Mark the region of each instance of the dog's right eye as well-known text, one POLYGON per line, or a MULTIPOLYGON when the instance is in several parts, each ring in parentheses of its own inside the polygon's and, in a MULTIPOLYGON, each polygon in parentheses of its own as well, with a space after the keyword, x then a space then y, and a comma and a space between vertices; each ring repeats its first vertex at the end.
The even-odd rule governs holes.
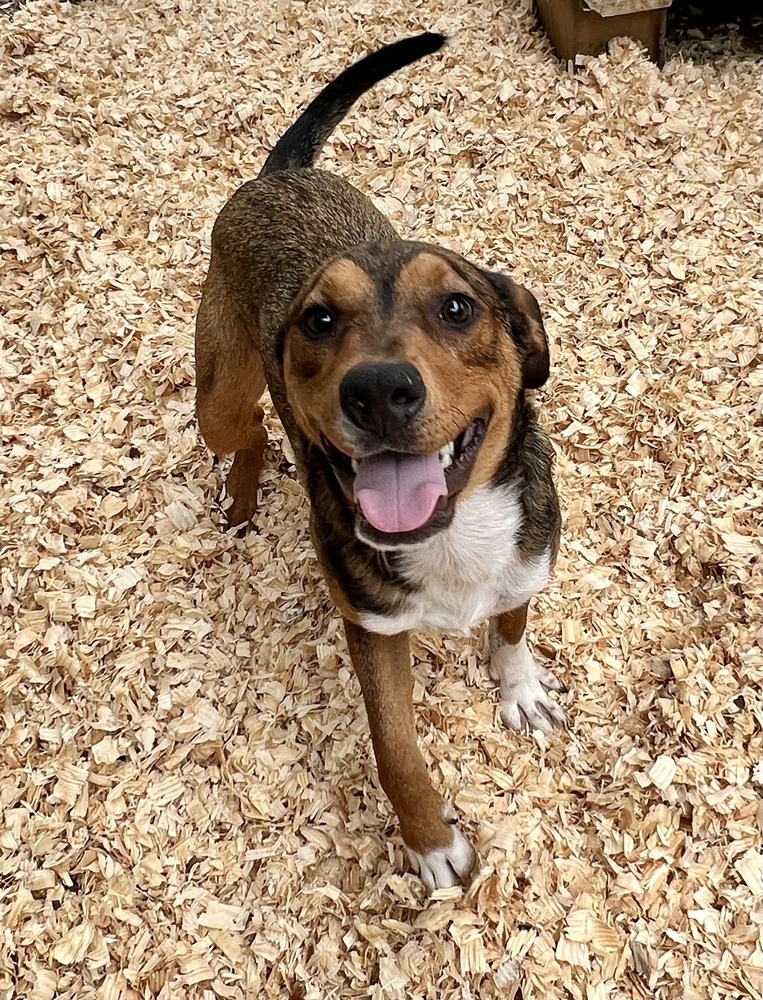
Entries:
POLYGON ((312 339, 321 339, 327 337, 334 331, 336 324, 336 318, 333 312, 326 307, 322 306, 313 306, 307 310, 303 316, 301 325, 306 335, 312 339))

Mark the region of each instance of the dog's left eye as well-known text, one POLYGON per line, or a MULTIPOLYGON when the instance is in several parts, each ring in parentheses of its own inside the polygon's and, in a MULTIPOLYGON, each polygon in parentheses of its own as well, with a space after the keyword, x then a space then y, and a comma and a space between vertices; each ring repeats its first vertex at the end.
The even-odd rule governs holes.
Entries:
POLYGON ((302 326, 307 335, 314 339, 321 339, 328 336, 333 332, 336 325, 336 318, 333 312, 326 307, 322 306, 314 306, 306 311, 302 319, 302 326))
POLYGON ((452 295, 447 298, 440 309, 440 319, 448 325, 456 327, 464 327, 471 321, 474 313, 474 308, 472 303, 466 296, 460 295, 452 295))

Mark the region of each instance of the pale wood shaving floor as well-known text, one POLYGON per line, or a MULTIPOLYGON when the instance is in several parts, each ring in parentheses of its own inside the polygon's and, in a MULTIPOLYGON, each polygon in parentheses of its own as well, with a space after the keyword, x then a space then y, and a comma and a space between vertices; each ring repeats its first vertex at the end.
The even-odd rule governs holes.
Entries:
POLYGON ((380 3, 151 0, 70 5, 35 0, 1 25, 0 100, 1 476, 0 997, 33 1000, 460 998, 718 1000, 756 995, 763 970, 755 762, 760 759, 759 545, 761 441, 757 419, 760 292, 760 62, 728 40, 712 60, 671 59, 662 73, 625 42, 570 77, 552 56, 525 3, 437 0, 384 14, 380 3), (441 242, 531 285, 542 301, 554 347, 554 378, 538 398, 558 452, 566 531, 558 573, 537 606, 531 633, 569 686, 570 735, 546 740, 502 732, 483 662, 484 632, 470 640, 421 636, 416 642, 420 738, 437 783, 457 804, 484 863, 475 886, 428 901, 404 864, 394 819, 376 781, 358 686, 307 540, 305 501, 280 451, 275 420, 258 531, 243 540, 224 534, 213 501, 221 481, 198 437, 193 416, 192 328, 215 214, 320 84, 363 51, 424 27, 458 34, 449 50, 379 86, 345 122, 322 160, 373 196, 405 234, 441 242))

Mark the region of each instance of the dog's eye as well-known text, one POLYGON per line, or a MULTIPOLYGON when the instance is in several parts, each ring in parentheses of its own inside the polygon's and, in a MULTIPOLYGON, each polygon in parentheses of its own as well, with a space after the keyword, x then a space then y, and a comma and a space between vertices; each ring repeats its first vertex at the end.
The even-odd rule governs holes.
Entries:
POLYGON ((472 319, 474 312, 473 304, 468 298, 462 295, 452 295, 447 298, 441 307, 440 312, 440 319, 448 325, 456 327, 465 327, 472 319))
POLYGON ((334 331, 336 324, 336 318, 333 312, 326 307, 317 305, 308 309, 303 316, 301 325, 308 336, 314 339, 321 339, 327 337, 334 331))

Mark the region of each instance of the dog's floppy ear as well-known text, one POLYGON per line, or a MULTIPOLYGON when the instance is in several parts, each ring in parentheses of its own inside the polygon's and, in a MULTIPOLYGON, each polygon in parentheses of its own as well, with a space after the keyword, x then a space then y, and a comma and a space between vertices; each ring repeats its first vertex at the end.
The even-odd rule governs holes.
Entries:
POLYGON ((498 273, 483 271, 483 275, 488 279, 497 292, 506 311, 510 324, 511 334, 517 346, 521 363, 524 388, 535 389, 543 385, 548 378, 550 361, 548 340, 545 331, 539 306, 534 296, 525 288, 505 276, 498 273))

